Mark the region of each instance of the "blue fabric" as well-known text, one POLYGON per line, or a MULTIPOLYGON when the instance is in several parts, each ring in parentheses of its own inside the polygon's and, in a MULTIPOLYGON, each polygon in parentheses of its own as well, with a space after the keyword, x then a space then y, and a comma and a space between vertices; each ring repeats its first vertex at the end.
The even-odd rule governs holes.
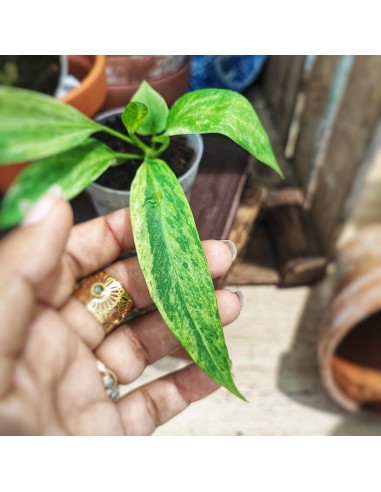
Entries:
POLYGON ((191 78, 189 90, 193 90, 210 87, 215 88, 224 88, 236 91, 241 92, 253 82, 260 72, 267 58, 265 55, 193 55, 191 62, 191 78))

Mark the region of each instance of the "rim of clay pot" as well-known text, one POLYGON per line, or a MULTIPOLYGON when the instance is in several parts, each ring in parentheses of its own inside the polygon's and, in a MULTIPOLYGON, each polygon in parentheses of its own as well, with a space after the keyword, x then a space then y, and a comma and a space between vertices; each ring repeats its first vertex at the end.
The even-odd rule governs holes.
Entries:
MULTIPOLYGON (((381 279, 381 267, 365 272, 360 282, 351 281, 346 287, 336 288, 334 297, 321 323, 318 348, 318 356, 321 378, 324 385, 333 399, 343 407, 350 411, 355 412, 362 410, 362 406, 353 400, 342 390, 335 377, 332 364, 332 360, 341 344, 352 330, 356 330, 357 326, 369 319, 381 310, 381 299, 377 293, 381 291, 380 285, 381 279), (363 302, 357 305, 356 309, 349 312, 345 309, 345 300, 349 292, 353 296, 358 289, 360 294, 361 292, 372 291, 373 296, 362 296, 363 302), (339 318, 341 329, 335 329, 339 318), (337 312, 341 313, 341 317, 338 316, 337 312), (377 292, 374 288, 378 288, 377 292)), ((340 274, 341 281, 346 276, 350 277, 354 273, 352 271, 351 275, 345 274, 340 274)), ((352 243, 345 247, 347 248, 351 247, 352 243)), ((353 244, 358 240, 355 237, 353 244)), ((367 229, 372 232, 371 228, 367 229)), ((351 260, 353 264, 353 257, 351 260)))
MULTIPOLYGON (((171 106, 176 100, 179 97, 186 92, 189 82, 191 70, 191 61, 189 57, 177 71, 169 74, 161 78, 155 79, 146 79, 151 86, 163 96, 169 106, 171 106), (175 86, 177 89, 173 90, 175 86)), ((139 87, 139 83, 122 85, 122 84, 108 85, 108 93, 103 105, 104 111, 117 108, 125 101, 126 105, 139 87)))
MULTIPOLYGON (((94 58, 94 62, 89 71, 84 78, 80 80, 80 84, 77 88, 73 89, 62 97, 61 101, 70 104, 84 112, 82 109, 77 107, 76 100, 80 99, 84 93, 97 89, 96 99, 97 104, 93 101, 91 105, 96 109, 89 114, 85 112, 88 116, 93 116, 101 107, 107 95, 107 87, 105 71, 106 61, 105 55, 92 55, 94 58)), ((69 55, 68 60, 70 73, 70 69, 71 57, 75 55, 69 55)), ((87 55, 77 55, 80 56, 89 56, 87 55)))
MULTIPOLYGON (((204 144, 201 135, 197 134, 187 134, 183 135, 186 138, 192 138, 196 141, 199 148, 198 152, 199 158, 196 154, 194 161, 189 169, 182 175, 178 179, 181 184, 193 173, 195 167, 199 165, 204 148, 204 144)), ((100 121, 111 116, 114 116, 123 112, 125 108, 123 107, 119 107, 101 113, 94 119, 99 122, 100 121)), ((122 195, 129 194, 131 190, 117 190, 113 188, 108 187, 92 182, 91 186, 101 189, 106 190, 110 190, 117 195, 122 195)))
MULTIPOLYGON (((154 84, 159 82, 163 84, 167 84, 170 80, 177 77, 181 72, 186 72, 191 61, 191 58, 188 54, 182 65, 176 71, 163 76, 157 79, 146 79, 150 84, 154 84)), ((109 86, 109 88, 116 89, 130 90, 134 88, 139 86, 139 83, 135 83, 127 84, 113 84, 109 86)))

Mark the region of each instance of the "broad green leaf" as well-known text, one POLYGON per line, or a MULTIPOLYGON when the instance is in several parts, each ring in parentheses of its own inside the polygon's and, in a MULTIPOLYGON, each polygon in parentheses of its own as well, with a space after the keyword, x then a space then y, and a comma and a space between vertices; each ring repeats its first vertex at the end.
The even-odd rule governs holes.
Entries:
POLYGON ((147 135, 154 135, 162 132, 165 130, 168 116, 168 107, 163 97, 156 91, 144 80, 139 87, 136 93, 132 96, 131 101, 143 103, 148 109, 148 114, 144 120, 137 133, 144 136, 147 135))
POLYGON ((0 86, 0 163, 7 164, 38 159, 59 153, 74 147, 83 141, 91 134, 100 130, 100 125, 90 119, 74 108, 51 97, 36 92, 4 86, 0 86))
POLYGON ((242 95, 233 91, 221 89, 201 89, 184 95, 177 100, 169 111, 166 134, 170 136, 184 134, 220 133, 230 138, 245 149, 260 161, 269 166, 282 176, 284 176, 275 158, 269 138, 258 117, 251 103, 242 95))
POLYGON ((12 227, 22 220, 31 204, 35 202, 48 188, 55 184, 59 184, 62 188, 66 199, 70 199, 77 195, 105 171, 108 167, 116 162, 114 152, 106 145, 96 140, 88 139, 77 147, 55 156, 43 159, 29 165, 17 178, 4 198, 0 211, 0 228, 12 227))
POLYGON ((188 201, 175 175, 164 161, 156 158, 145 161, 139 168, 131 187, 131 215, 134 238, 139 261, 152 298, 163 318, 175 336, 197 364, 211 377, 239 397, 244 399, 235 385, 230 372, 230 364, 212 280, 203 248, 200 241, 188 201))
POLYGON ((144 104, 137 102, 130 102, 126 107, 123 113, 122 117, 122 121, 125 127, 130 134, 135 134, 138 129, 147 115, 149 109, 144 104))

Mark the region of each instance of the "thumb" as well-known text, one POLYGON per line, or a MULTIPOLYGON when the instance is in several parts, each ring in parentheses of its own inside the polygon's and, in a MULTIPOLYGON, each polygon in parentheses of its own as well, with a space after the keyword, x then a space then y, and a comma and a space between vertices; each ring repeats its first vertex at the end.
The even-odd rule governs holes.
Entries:
POLYGON ((9 271, 23 278, 34 287, 38 286, 54 269, 58 265, 67 243, 73 221, 71 208, 63 198, 61 187, 53 186, 36 202, 27 215, 20 227, 11 232, 0 244, 0 269, 9 271))

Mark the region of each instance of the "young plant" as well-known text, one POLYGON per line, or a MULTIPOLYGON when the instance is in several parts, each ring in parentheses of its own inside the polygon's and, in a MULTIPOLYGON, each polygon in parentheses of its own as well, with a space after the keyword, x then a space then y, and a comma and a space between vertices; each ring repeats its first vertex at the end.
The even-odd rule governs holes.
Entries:
POLYGON ((0 88, 0 163, 7 164, 35 160, 18 177, 4 198, 0 212, 0 227, 14 226, 22 220, 28 205, 36 201, 51 185, 58 183, 62 188, 66 199, 71 199, 81 192, 110 166, 128 165, 128 160, 140 158, 142 162, 132 183, 130 204, 133 233, 139 262, 152 298, 163 318, 176 337, 197 364, 211 377, 239 397, 244 399, 233 381, 213 284, 188 201, 176 177, 169 167, 159 156, 169 145, 171 136, 185 134, 220 133, 230 138, 262 162, 282 174, 274 156, 269 139, 251 103, 238 93, 220 89, 207 89, 191 92, 179 98, 169 111, 163 98, 144 81, 125 109, 122 118, 127 133, 120 133, 88 118, 73 108, 50 97, 33 92, 7 87, 0 88), (97 132, 106 132, 136 147, 136 152, 128 154, 119 153, 89 136, 97 132))

